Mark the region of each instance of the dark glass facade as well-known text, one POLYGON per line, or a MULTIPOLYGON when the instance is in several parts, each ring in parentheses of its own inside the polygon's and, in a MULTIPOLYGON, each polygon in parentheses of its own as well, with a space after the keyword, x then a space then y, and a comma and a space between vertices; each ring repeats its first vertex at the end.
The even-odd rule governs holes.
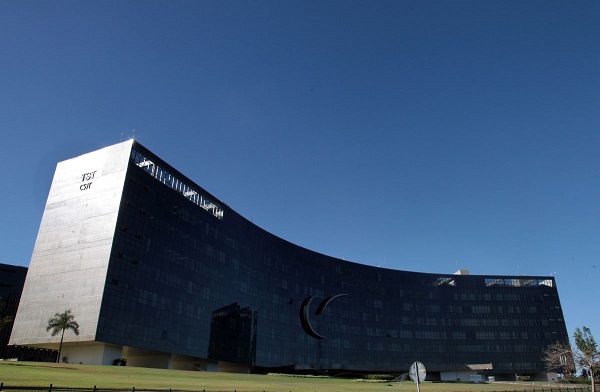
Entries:
POLYGON ((0 307, 0 319, 7 321, 0 326, 0 358, 5 359, 17 359, 25 361, 41 361, 52 362, 56 360, 56 351, 8 344, 13 327, 14 317, 16 315, 23 287, 27 273, 27 268, 25 267, 6 264, 0 264, 0 297, 2 300, 2 307, 0 307))
POLYGON ((5 358, 9 357, 11 353, 8 346, 9 337, 12 330, 13 324, 12 320, 16 314, 27 271, 28 268, 4 264, 0 264, 0 298, 2 301, 0 308, 0 318, 7 321, 0 326, 0 357, 5 358))
POLYGON ((96 338, 99 342, 240 364, 258 371, 277 368, 399 372, 406 371, 414 360, 422 362, 432 374, 460 369, 466 364, 491 364, 490 374, 533 374, 546 372, 539 353, 550 344, 568 339, 555 281, 552 277, 483 276, 419 273, 372 267, 329 257, 290 243, 263 230, 241 216, 139 144, 134 143, 122 195, 102 299, 96 338))

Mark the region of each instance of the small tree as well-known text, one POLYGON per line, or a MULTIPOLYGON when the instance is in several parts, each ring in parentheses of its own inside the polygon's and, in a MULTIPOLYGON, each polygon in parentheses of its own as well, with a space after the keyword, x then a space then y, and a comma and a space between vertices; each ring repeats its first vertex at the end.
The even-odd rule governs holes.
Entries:
POLYGON ((600 354, 598 350, 598 346, 593 337, 589 328, 584 326, 582 329, 576 328, 573 336, 574 342, 574 347, 567 343, 562 343, 558 342, 548 347, 542 354, 542 358, 548 370, 552 370, 563 369, 563 373, 568 373, 576 367, 582 368, 582 375, 590 375, 592 386, 592 392, 596 392, 596 377, 600 360, 600 354))
POLYGON ((573 357, 576 364, 588 373, 591 379, 592 387, 592 392, 596 392, 596 375, 597 367, 600 363, 600 353, 598 350, 598 346, 593 337, 589 328, 584 326, 582 329, 576 328, 573 338, 575 343, 575 347, 573 351, 573 357))
POLYGON ((570 344, 557 342, 557 343, 551 345, 542 352, 542 360, 545 364, 547 369, 550 371, 562 372, 565 377, 569 377, 575 369, 572 350, 570 344))
POLYGON ((54 336, 61 332, 61 336, 57 358, 57 362, 60 362, 60 357, 64 335, 66 330, 71 330, 76 334, 74 335, 79 335, 79 324, 75 321, 74 316, 70 308, 61 313, 57 313, 51 318, 48 321, 47 331, 53 330, 52 331, 50 336, 54 336))

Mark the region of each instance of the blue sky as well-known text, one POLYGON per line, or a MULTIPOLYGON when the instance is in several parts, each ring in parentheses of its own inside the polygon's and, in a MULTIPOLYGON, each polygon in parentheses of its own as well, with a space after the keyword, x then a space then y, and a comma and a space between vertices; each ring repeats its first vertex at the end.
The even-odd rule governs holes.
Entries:
POLYGON ((4 164, 0 197, 0 262, 28 266, 56 162, 134 137, 255 224, 291 242, 335 257, 395 269, 442 273, 468 268, 472 274, 555 275, 569 330, 585 325, 600 337, 600 317, 597 309, 600 278, 600 2, 530 1, 69 1, 4 1, 0 3, 0 150, 4 164))

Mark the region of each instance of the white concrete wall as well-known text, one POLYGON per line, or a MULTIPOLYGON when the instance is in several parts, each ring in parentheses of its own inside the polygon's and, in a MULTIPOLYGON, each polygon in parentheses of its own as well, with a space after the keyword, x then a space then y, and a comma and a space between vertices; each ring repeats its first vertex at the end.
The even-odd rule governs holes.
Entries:
POLYGON ((220 361, 219 360, 218 367, 218 371, 220 372, 235 373, 241 373, 246 374, 250 373, 250 368, 246 365, 242 365, 228 362, 220 361))
POLYGON ((558 376, 558 374, 554 372, 549 372, 547 373, 546 374, 546 379, 550 382, 557 382, 559 381, 558 376))
POLYGON ((219 363, 215 361, 211 361, 194 357, 180 355, 176 354, 171 354, 171 369, 183 370, 198 371, 219 371, 219 363))
POLYGON ((171 368, 171 353, 166 353, 153 351, 134 348, 130 347, 126 347, 123 351, 123 356, 127 361, 127 366, 145 367, 152 368, 159 368, 166 369, 171 368))
POLYGON ((95 340, 100 307, 119 206, 133 141, 128 141, 58 163, 39 230, 9 344, 28 345, 41 345, 58 348, 59 335, 52 337, 46 330, 48 320, 56 313, 71 309, 80 327, 79 337, 67 330, 64 342, 85 342, 95 340))
POLYGON ((477 371, 457 371, 453 372, 441 372, 440 377, 442 382, 443 381, 461 381, 466 382, 470 381, 470 376, 473 375, 477 375, 477 371))
POLYGON ((88 345, 84 344, 75 344, 71 345, 63 346, 63 349, 61 353, 61 363, 64 356, 68 357, 68 363, 86 364, 95 365, 113 365, 114 360, 122 357, 122 347, 102 344, 92 344, 88 345))
POLYGON ((193 365, 193 357, 186 356, 174 354, 172 354, 171 357, 171 369, 184 370, 194 370, 193 365))

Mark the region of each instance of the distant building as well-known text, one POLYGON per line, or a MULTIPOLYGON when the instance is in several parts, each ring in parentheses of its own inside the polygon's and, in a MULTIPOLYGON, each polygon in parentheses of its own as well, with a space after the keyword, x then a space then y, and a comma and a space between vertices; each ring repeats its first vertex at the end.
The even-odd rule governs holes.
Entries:
POLYGON ((128 366, 235 371, 309 371, 406 372, 415 360, 426 365, 428 378, 457 380, 479 375, 514 379, 515 374, 534 376, 546 373, 539 353, 551 343, 568 340, 555 280, 549 276, 477 276, 461 270, 458 274, 434 274, 393 270, 357 264, 320 254, 285 241, 259 228, 138 143, 131 140, 58 163, 37 238, 10 343, 56 349, 59 338, 46 333, 46 322, 56 312, 71 308, 80 326, 80 336, 67 332, 62 354, 72 363, 112 364, 115 359, 126 358, 128 366))
MULTIPOLYGON (((7 320, 13 319, 16 314, 27 271, 26 267, 4 264, 0 264, 0 297, 3 301, 4 307, 0 309, 0 319, 7 320)), ((54 361, 56 357, 55 350, 40 349, 20 346, 8 345, 9 340, 13 326, 13 322, 9 322, 0 329, 0 359, 16 359, 34 361, 54 361)))
POLYGON ((0 263, 0 298, 2 298, 5 303, 4 315, 14 316, 16 313, 20 297, 27 273, 27 268, 25 267, 0 263))

